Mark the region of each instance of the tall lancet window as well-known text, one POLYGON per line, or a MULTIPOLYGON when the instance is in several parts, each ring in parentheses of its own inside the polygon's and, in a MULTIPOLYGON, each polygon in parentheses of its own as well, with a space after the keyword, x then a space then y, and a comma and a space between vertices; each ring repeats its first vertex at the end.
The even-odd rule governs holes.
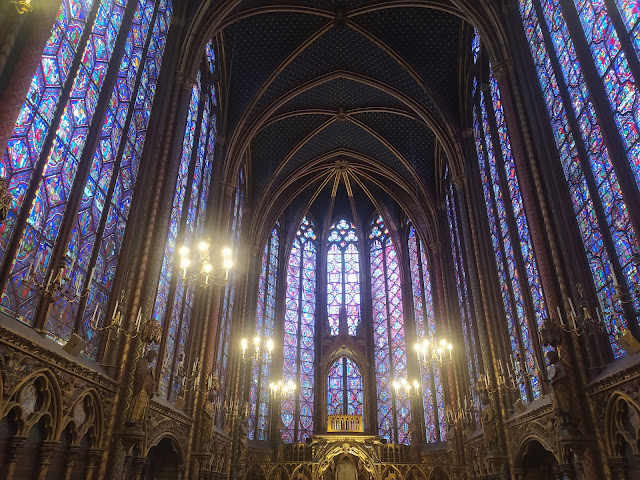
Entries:
POLYGON ((359 368, 356 362, 352 359, 348 357, 340 357, 331 366, 327 379, 327 415, 358 415, 363 416, 364 394, 363 379, 359 368))
MULTIPOLYGON (((480 373, 480 351, 478 345, 477 330, 471 307, 467 270, 464 251, 464 243, 461 226, 459 209, 454 193, 453 186, 449 184, 446 200, 446 204, 452 257, 456 282, 456 289, 459 311, 462 322, 462 330, 465 347, 466 358, 468 365, 469 385, 474 405, 480 405, 476 386, 480 373)), ((480 421, 477 415, 476 421, 480 421)))
MULTIPOLYGON (((413 225, 409 225, 408 237, 409 259, 411 277, 416 335, 418 340, 436 337, 436 333, 431 285, 430 272, 428 268, 427 253, 413 225)), ((444 396, 440 368, 431 364, 426 366, 421 364, 421 385, 423 396, 422 400, 424 411, 424 418, 427 442, 445 441, 446 428, 445 419, 444 396)))
POLYGON ((141 158, 172 11, 169 0, 138 0, 132 17, 125 21, 126 0, 63 0, 2 159, 0 175, 7 179, 12 198, 7 220, 0 228, 0 261, 9 273, 8 283, 0 285, 2 311, 32 326, 40 295, 34 284, 44 284, 66 255, 68 284, 78 292, 89 289, 89 296, 73 304, 58 298, 41 326, 60 342, 68 340, 72 330, 87 340, 86 355, 95 358, 98 354, 99 339, 90 322, 98 311, 104 311, 111 292, 141 158), (111 63, 118 66, 114 80, 105 75, 111 63), (118 39, 126 41, 122 53, 117 53, 115 46, 118 39))
POLYGON ((626 354, 614 338, 628 329, 637 330, 637 321, 632 311, 640 309, 640 299, 635 299, 628 309, 622 302, 640 281, 640 272, 632 257, 639 249, 637 232, 631 223, 627 206, 636 200, 640 183, 640 131, 638 79, 633 77, 628 59, 638 60, 638 2, 619 0, 609 2, 582 0, 560 3, 549 0, 519 0, 520 12, 550 120, 558 153, 598 299, 609 335, 613 353, 617 358, 626 354), (591 84, 587 80, 582 68, 595 67, 595 75, 590 75, 591 84), (608 102, 593 102, 592 95, 605 95, 608 102), (563 7, 573 11, 576 22, 571 22, 563 7), (616 282, 620 287, 624 296, 616 296, 616 282), (624 185, 621 179, 636 179, 624 185), (605 135, 604 129, 615 135, 605 135), (631 42, 621 42, 625 37, 631 42))
MULTIPOLYGON (((232 270, 229 274, 229 280, 224 290, 224 294, 220 312, 220 319, 218 339, 217 362, 217 373, 220 386, 219 390, 222 400, 225 396, 229 353, 231 325, 237 278, 237 270, 232 270)), ((232 258, 239 260, 240 237, 241 233, 245 192, 245 183, 244 170, 240 170, 234 195, 234 200, 231 206, 229 223, 230 247, 232 250, 232 258)))
POLYGON ((537 333, 547 315, 538 269, 523 203, 496 79, 491 71, 489 92, 475 90, 476 100, 473 120, 479 169, 496 264, 511 347, 511 359, 504 368, 514 366, 520 389, 520 396, 525 403, 541 395, 542 372, 540 367, 541 355, 536 355, 537 333))
MULTIPOLYGON (((276 223, 264 248, 261 265, 261 271, 258 284, 255 334, 261 338, 273 338, 275 318, 276 286, 278 265, 278 254, 280 241, 279 224, 276 223)), ((254 440, 268 440, 270 391, 269 387, 271 372, 271 355, 262 348, 260 358, 253 360, 250 393, 250 414, 248 422, 248 438, 254 440)))
POLYGON ((313 222, 305 216, 294 239, 287 268, 286 305, 284 326, 283 369, 283 382, 294 381, 298 386, 293 399, 288 399, 282 402, 282 437, 285 442, 304 442, 313 432, 314 394, 315 326, 316 291, 316 269, 317 239, 313 222))
POLYGON ((331 335, 338 335, 340 326, 340 311, 343 307, 346 311, 347 331, 349 335, 355 336, 360 320, 360 295, 359 272, 359 261, 356 232, 353 224, 343 219, 332 225, 329 235, 328 242, 327 267, 327 302, 329 327, 331 335))
POLYGON ((212 172, 216 133, 215 122, 216 97, 211 75, 215 62, 212 49, 207 48, 192 91, 183 140, 181 157, 178 168, 161 273, 159 278, 153 316, 164 328, 164 346, 160 352, 161 373, 159 391, 163 397, 174 400, 184 391, 185 363, 191 325, 196 285, 178 272, 180 267, 176 250, 178 246, 194 250, 198 248, 197 241, 204 240, 204 226, 212 172))
POLYGON ((374 356, 375 360, 379 435, 385 438, 392 443, 410 444, 409 425, 411 419, 410 402, 408 398, 399 397, 392 387, 392 382, 407 378, 407 359, 406 355, 400 267, 396 249, 380 215, 372 225, 369 233, 370 247, 372 303, 374 335, 374 356))

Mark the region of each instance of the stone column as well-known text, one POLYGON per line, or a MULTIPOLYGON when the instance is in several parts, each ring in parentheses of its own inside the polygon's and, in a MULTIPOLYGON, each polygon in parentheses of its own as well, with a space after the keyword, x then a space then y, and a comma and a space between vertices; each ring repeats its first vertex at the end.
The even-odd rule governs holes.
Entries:
POLYGON ((9 440, 7 448, 7 459, 6 480, 12 480, 15 468, 16 463, 19 455, 23 448, 26 441, 26 437, 20 436, 14 436, 9 440))
POLYGON ((69 446, 65 455, 65 459, 63 476, 64 480, 71 480, 71 472, 77 456, 78 454, 79 448, 78 444, 69 446))
POLYGON ((87 465, 85 473, 85 480, 93 480, 95 476, 95 472, 99 464, 104 452, 100 449, 90 449, 87 454, 87 465))
POLYGON ((58 448, 60 442, 56 441, 44 441, 40 448, 40 455, 38 471, 38 480, 45 480, 46 478, 49 465, 50 465, 51 459, 58 448))

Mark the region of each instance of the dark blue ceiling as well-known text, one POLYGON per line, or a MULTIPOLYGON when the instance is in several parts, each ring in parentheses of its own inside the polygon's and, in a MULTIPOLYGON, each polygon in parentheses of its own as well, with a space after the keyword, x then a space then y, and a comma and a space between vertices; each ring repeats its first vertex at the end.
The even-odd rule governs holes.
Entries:
MULTIPOLYGON (((227 103, 227 137, 244 138, 251 125, 263 125, 250 140, 251 171, 257 199, 270 180, 277 186, 318 156, 340 149, 357 152, 368 157, 401 177, 412 190, 432 192, 435 187, 435 134, 422 119, 424 111, 438 122, 443 131, 457 126, 459 113, 460 39, 466 24, 458 17, 435 9, 410 6, 390 8, 391 3, 357 0, 276 3, 262 0, 248 0, 240 4, 231 15, 239 18, 251 14, 231 24, 223 31, 228 86, 227 103), (285 165, 285 158, 306 138, 306 142, 285 165), (333 118, 334 122, 314 135, 310 133, 333 118), (278 106, 277 101, 295 90, 296 94, 278 106), (268 12, 275 5, 292 11, 268 12), (333 79, 319 83, 318 77, 333 75, 333 79), (334 117, 342 112, 349 119, 334 117), (410 165, 412 172, 404 165, 402 159, 410 165), (388 86, 395 94, 384 91, 388 86)), ((368 201, 361 191, 357 196, 357 202, 368 201)))

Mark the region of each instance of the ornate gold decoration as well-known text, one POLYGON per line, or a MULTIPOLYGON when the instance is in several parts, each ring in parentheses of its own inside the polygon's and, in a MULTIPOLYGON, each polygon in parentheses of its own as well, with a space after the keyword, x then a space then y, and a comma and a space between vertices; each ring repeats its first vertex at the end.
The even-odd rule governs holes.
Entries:
POLYGON ((157 350, 151 350, 138 361, 134 375, 133 400, 130 408, 127 413, 126 422, 129 426, 136 426, 140 427, 145 424, 150 399, 154 392, 155 388, 154 376, 151 364, 157 356, 157 350))
POLYGON ((363 423, 362 415, 329 415, 328 418, 328 427, 327 425, 328 432, 364 432, 363 423))
POLYGON ((33 11, 33 7, 31 4, 31 0, 12 0, 11 2, 15 7, 17 11, 20 15, 24 15, 25 14, 30 13, 33 11))
POLYGON ((12 200, 7 184, 7 179, 0 177, 0 223, 3 223, 6 219, 8 215, 11 206, 12 200))

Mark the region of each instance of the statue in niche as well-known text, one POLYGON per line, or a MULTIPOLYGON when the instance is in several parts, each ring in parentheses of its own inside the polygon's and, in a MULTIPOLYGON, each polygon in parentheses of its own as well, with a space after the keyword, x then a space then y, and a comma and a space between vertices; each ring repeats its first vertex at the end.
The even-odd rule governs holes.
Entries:
POLYGON ((552 398, 555 410, 560 422, 560 426, 563 427, 573 423, 571 411, 572 409, 572 395, 570 378, 567 373, 567 367, 561 359, 556 349, 547 352, 546 355, 550 365, 548 372, 550 385, 552 390, 552 398))
POLYGON ((216 394, 214 391, 210 391, 207 395, 202 415, 202 421, 200 433, 200 438, 201 448, 205 451, 211 451, 211 443, 215 413, 214 408, 214 403, 216 399, 216 394))
POLYGON ((489 393, 483 385, 480 385, 478 391, 483 406, 481 418, 483 428, 484 436, 488 454, 495 454, 499 452, 498 431, 496 423, 496 415, 490 399, 489 393))
POLYGON ((133 398, 132 403, 126 418, 126 424, 129 426, 136 426, 141 427, 146 420, 149 402, 155 391, 155 384, 153 372, 151 365, 159 353, 153 348, 145 354, 138 362, 134 375, 133 388, 133 398))

